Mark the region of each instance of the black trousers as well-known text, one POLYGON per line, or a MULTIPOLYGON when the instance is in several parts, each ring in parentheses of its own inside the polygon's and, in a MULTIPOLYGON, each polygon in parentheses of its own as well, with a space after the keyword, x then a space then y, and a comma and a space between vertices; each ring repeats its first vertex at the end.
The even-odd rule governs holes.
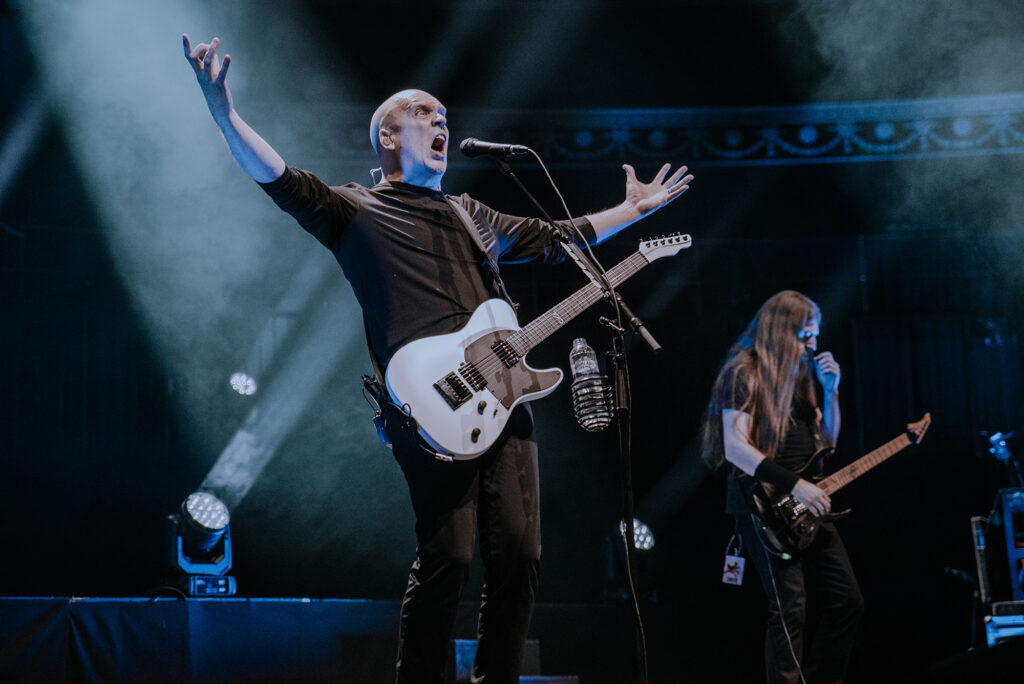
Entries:
POLYGON ((492 448, 474 460, 443 463, 421 449, 411 433, 392 434, 394 454, 408 483, 416 520, 417 548, 402 607, 397 682, 442 684, 459 601, 468 577, 477 532, 484 569, 484 585, 478 624, 478 648, 471 681, 483 684, 517 682, 537 587, 540 551, 539 489, 537 451, 531 412, 525 405, 513 410, 506 430, 492 448))
POLYGON ((801 662, 806 684, 820 684, 844 681, 864 607, 862 596, 843 544, 834 524, 823 524, 814 542, 803 552, 789 561, 767 552, 754 528, 751 513, 740 517, 742 535, 751 561, 756 568, 766 595, 768 607, 765 646, 765 660, 768 683, 800 683, 797 662, 801 662), (808 614, 818 617, 813 631, 808 630, 808 614))

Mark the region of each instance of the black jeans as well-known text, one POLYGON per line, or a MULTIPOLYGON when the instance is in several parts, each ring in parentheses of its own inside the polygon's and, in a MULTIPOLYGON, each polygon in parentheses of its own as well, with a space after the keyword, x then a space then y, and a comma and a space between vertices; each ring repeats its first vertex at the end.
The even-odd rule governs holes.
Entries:
POLYGON ((467 580, 477 531, 484 568, 484 586, 478 625, 478 646, 472 682, 488 683, 517 683, 537 586, 540 552, 539 491, 537 451, 532 416, 528 408, 520 405, 512 413, 506 430, 493 447, 476 459, 451 463, 439 461, 418 446, 410 433, 392 435, 394 453, 409 486, 416 522, 417 549, 402 606, 398 660, 398 683, 443 683, 448 651, 461 594, 467 580))
POLYGON ((801 681, 794 657, 803 663, 803 671, 807 684, 843 682, 863 611, 863 599, 844 546, 834 524, 823 524, 813 543, 795 558, 785 560, 766 551, 753 526, 751 513, 741 516, 741 531, 751 562, 755 565, 767 598, 768 612, 765 645, 765 659, 768 682, 793 684, 801 681), (818 617, 812 637, 808 638, 807 621, 808 609, 818 617))

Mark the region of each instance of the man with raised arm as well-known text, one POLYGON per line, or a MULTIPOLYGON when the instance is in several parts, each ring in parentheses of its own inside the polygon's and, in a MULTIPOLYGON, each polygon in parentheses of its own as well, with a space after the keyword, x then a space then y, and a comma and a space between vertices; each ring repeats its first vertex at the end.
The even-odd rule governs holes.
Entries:
MULTIPOLYGON (((446 107, 430 93, 407 89, 388 98, 371 117, 370 138, 379 160, 383 181, 369 188, 354 183, 330 187, 310 173, 289 166, 235 111, 226 78, 231 58, 218 59, 219 39, 193 46, 188 36, 183 36, 184 53, 196 75, 210 111, 237 162, 277 204, 334 254, 362 307, 372 356, 385 368, 394 352, 411 341, 460 330, 480 304, 499 293, 500 278, 487 262, 562 261, 568 254, 541 220, 503 215, 466 195, 452 196, 441 193, 449 143, 446 107)), ((472 682, 517 682, 537 585, 540 549, 538 462, 532 417, 526 403, 513 409, 504 432, 486 452, 472 460, 446 462, 436 459, 413 429, 392 420, 386 430, 409 487, 416 523, 417 548, 402 606, 398 660, 398 682, 444 682, 447 650, 478 532, 485 575, 478 629, 479 641, 472 682)), ((576 240, 596 244, 683 194, 692 178, 683 166, 670 175, 667 163, 650 183, 639 182, 632 167, 626 164, 626 199, 617 206, 577 220, 582 233, 576 240)))

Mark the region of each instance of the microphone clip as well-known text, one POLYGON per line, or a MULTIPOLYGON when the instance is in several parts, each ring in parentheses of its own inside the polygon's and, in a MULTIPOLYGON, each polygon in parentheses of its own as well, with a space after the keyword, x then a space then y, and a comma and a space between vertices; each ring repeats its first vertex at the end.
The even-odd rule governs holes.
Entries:
POLYGON ((619 326, 616 322, 605 316, 599 316, 599 322, 606 327, 607 327, 616 333, 620 335, 624 333, 625 329, 619 326))

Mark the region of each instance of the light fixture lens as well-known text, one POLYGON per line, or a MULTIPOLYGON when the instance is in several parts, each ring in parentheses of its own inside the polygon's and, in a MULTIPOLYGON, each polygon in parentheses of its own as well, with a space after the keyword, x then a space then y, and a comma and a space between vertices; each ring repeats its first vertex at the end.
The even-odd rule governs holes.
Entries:
POLYGON ((187 515, 192 521, 206 530, 217 531, 224 529, 230 523, 230 515, 225 504, 208 492, 197 492, 190 495, 185 502, 184 508, 187 515))
MULTIPOLYGON (((634 517, 633 523, 634 531, 634 545, 637 550, 647 551, 653 548, 655 541, 653 533, 647 525, 634 517)), ((620 532, 624 537, 626 533, 625 523, 623 520, 620 524, 620 532)))
POLYGON ((230 376, 230 384, 233 390, 244 396, 253 395, 257 390, 257 383, 255 379, 245 373, 237 372, 230 376))

